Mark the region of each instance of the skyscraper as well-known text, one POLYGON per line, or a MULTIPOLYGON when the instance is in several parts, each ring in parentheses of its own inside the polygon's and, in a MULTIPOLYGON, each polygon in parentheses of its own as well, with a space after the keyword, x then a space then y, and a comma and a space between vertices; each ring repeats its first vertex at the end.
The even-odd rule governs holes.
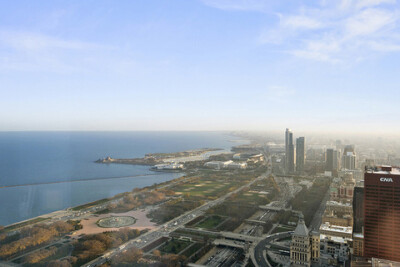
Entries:
POLYGON ((302 172, 304 171, 305 157, 305 137, 300 137, 296 139, 296 171, 298 172, 302 172))
POLYGON ((285 168, 287 172, 292 173, 293 173, 295 169, 294 162, 294 149, 293 138, 293 134, 291 130, 287 128, 285 134, 285 168))
POLYGON ((400 208, 400 169, 387 166, 381 166, 383 167, 367 170, 364 175, 364 257, 385 259, 395 261, 400 261, 400 208))
POLYGON ((339 157, 340 159, 339 153, 337 150, 331 149, 327 149, 326 152, 326 166, 325 170, 328 171, 338 171, 339 167, 339 157))
POLYGON ((364 187, 354 187, 353 202, 353 214, 354 218, 353 223, 353 232, 357 233, 361 233, 363 232, 364 222, 364 187))
POLYGON ((353 170, 356 168, 356 156, 354 148, 355 147, 351 145, 347 145, 346 147, 345 145, 342 161, 342 166, 344 169, 353 170))

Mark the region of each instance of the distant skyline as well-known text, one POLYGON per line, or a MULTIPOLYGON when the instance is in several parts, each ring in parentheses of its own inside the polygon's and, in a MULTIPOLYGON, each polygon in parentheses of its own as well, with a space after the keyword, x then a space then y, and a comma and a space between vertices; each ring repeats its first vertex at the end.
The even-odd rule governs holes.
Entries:
POLYGON ((297 132, 313 131, 326 132, 368 132, 382 134, 395 134, 399 131, 400 67, 400 6, 397 0, 328 0, 312 1, 220 0, 55 1, 0 1, 0 131, 51 130, 233 130, 283 131, 287 126, 297 132))

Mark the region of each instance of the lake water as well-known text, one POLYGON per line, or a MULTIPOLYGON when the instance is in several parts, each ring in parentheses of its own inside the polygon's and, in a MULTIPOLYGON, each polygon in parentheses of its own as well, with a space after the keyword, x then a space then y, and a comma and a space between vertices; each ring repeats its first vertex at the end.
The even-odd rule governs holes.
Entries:
POLYGON ((149 167, 117 164, 96 164, 95 160, 108 156, 115 158, 124 158, 143 157, 145 153, 166 152, 172 152, 202 148, 218 148, 229 149, 239 142, 232 142, 235 138, 223 132, 2 132, 0 136, 0 186, 20 185, 36 183, 67 181, 67 183, 47 184, 4 188, 0 188, 0 225, 6 225, 58 210, 112 196, 119 193, 129 191, 136 187, 142 187, 162 182, 176 178, 182 175, 175 173, 156 173, 149 171, 149 167), (127 177, 132 177, 101 180, 73 181, 75 180, 115 177, 127 177))

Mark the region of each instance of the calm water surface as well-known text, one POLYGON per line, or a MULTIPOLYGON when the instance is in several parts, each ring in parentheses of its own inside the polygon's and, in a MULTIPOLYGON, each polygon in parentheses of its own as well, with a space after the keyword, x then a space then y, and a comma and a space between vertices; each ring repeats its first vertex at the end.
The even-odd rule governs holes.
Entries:
POLYGON ((66 181, 66 183, 0 188, 0 225, 6 225, 54 211, 100 199, 131 190, 136 187, 142 187, 162 182, 176 178, 182 174, 174 173, 156 173, 149 171, 148 166, 137 166, 113 164, 97 164, 93 162, 97 159, 108 156, 119 158, 143 157, 145 153, 164 152, 171 152, 208 147, 228 149, 239 143, 231 141, 235 138, 224 133, 208 132, 7 132, 0 134, 0 186, 66 181), (136 177, 101 180, 75 181, 81 179, 89 179, 134 176, 136 177))

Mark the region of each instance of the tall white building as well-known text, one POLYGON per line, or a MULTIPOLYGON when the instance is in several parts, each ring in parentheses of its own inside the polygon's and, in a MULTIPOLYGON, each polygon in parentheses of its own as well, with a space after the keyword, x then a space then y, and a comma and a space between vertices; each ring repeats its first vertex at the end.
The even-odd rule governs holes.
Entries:
POLYGON ((352 170, 356 169, 356 156, 354 148, 355 147, 351 145, 347 145, 344 149, 344 151, 342 159, 342 167, 343 169, 352 170))

